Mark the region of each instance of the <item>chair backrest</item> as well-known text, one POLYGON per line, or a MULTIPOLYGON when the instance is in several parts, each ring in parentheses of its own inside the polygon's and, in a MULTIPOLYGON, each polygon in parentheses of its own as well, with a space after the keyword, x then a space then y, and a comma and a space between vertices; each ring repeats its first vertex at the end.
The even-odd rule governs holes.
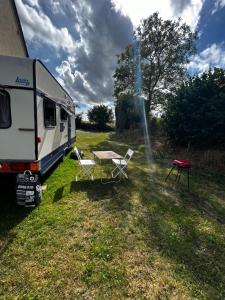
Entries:
POLYGON ((124 155, 124 160, 126 160, 127 164, 132 157, 134 152, 134 151, 130 149, 128 149, 128 150, 125 156, 124 155))
POLYGON ((74 151, 79 161, 81 160, 81 157, 78 149, 75 145, 74 150, 74 151))

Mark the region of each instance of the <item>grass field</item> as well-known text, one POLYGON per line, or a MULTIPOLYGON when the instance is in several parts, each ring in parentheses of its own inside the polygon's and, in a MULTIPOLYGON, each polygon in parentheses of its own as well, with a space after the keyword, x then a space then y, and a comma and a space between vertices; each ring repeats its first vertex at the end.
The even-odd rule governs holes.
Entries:
MULTIPOLYGON (((75 182, 75 175, 78 170, 77 162, 67 156, 64 162, 58 165, 44 181, 47 186, 41 205, 33 210, 15 207, 5 185, 1 184, 0 205, 0 299, 211 299, 225 299, 225 178, 223 174, 214 174, 195 168, 191 171, 191 189, 187 191, 185 177, 177 187, 172 176, 165 184, 164 179, 170 167, 169 161, 156 159, 149 164, 146 159, 144 146, 141 137, 125 137, 110 133, 101 133, 79 132, 77 145, 84 151, 85 157, 91 157, 91 150, 114 150, 122 154, 130 147, 136 151, 129 167, 129 179, 114 184, 102 185, 100 179, 100 168, 96 168, 94 182, 85 181, 75 182)), ((107 171, 111 166, 105 166, 107 171)))

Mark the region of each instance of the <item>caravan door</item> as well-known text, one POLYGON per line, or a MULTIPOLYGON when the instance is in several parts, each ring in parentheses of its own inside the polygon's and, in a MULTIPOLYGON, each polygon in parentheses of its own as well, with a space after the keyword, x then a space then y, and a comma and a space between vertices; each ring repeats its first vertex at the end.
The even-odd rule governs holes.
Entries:
POLYGON ((34 110, 34 93, 32 90, 0 88, 0 161, 31 161, 35 160, 35 133, 34 110))

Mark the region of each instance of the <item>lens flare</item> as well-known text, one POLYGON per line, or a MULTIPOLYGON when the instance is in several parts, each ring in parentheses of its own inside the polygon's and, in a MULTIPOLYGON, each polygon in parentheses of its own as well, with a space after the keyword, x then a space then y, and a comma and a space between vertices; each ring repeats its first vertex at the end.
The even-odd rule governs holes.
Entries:
POLYGON ((136 37, 133 42, 133 50, 134 72, 134 85, 135 95, 137 98, 137 109, 140 111, 144 138, 145 146, 146 158, 149 165, 153 166, 153 161, 152 150, 149 132, 145 106, 145 98, 143 97, 142 88, 142 81, 141 60, 141 44, 140 42, 136 37))

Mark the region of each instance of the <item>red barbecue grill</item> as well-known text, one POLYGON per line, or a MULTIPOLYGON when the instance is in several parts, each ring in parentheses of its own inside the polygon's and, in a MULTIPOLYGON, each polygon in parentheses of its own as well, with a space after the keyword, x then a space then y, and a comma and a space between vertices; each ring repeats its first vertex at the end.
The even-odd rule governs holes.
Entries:
POLYGON ((181 175, 181 173, 183 170, 187 170, 187 178, 188 190, 189 188, 189 171, 192 167, 192 164, 187 160, 173 160, 172 165, 173 165, 165 180, 166 181, 171 174, 174 169, 178 170, 177 171, 175 182, 178 183, 179 183, 181 175))

